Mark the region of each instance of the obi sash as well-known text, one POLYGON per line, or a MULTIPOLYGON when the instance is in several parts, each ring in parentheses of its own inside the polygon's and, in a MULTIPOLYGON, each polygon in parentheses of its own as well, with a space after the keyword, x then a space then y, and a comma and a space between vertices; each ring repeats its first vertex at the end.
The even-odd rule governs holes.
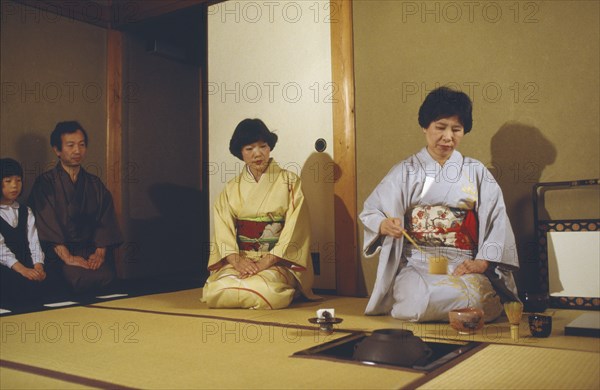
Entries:
POLYGON ((438 246, 451 247, 466 250, 475 250, 478 242, 478 226, 477 215, 473 210, 469 210, 439 205, 433 206, 428 205, 424 206, 418 205, 408 211, 405 218, 405 226, 417 244, 425 246, 438 246))
POLYGON ((270 251, 278 243, 280 235, 285 223, 284 217, 268 215, 263 217, 243 219, 236 219, 237 240, 239 248, 246 251, 270 251))

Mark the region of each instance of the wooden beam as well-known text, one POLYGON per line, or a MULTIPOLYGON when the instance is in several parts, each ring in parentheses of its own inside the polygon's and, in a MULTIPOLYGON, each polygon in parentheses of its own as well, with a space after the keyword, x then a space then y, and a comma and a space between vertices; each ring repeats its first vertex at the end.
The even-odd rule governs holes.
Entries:
POLYGON ((85 1, 59 0, 12 0, 40 11, 31 11, 28 17, 34 20, 43 18, 47 20, 53 20, 55 15, 59 15, 67 19, 76 20, 105 28, 110 27, 111 15, 111 9, 107 0, 85 1))
POLYGON ((107 35, 107 119, 106 172, 107 172, 106 181, 107 188, 112 193, 115 209, 118 217, 121 221, 122 211, 122 182, 121 178, 122 164, 122 98, 123 94, 122 79, 122 33, 118 31, 109 29, 107 35))
POLYGON ((356 296, 359 292, 359 261, 357 239, 357 205, 356 172, 354 75, 353 58, 353 33, 352 0, 330 0, 332 68, 332 80, 337 91, 333 105, 334 157, 336 172, 334 187, 335 236, 336 246, 336 289, 338 294, 343 295, 356 296))
MULTIPOLYGON (((105 28, 121 28, 141 21, 202 4, 209 5, 218 3, 224 0, 103 0, 85 1, 63 0, 12 0, 38 10, 30 12, 27 16, 35 20, 40 18, 53 19, 50 15, 59 15, 67 19, 76 20, 105 28)), ((1 11, 6 12, 15 12, 8 1, 1 11)))
POLYGON ((141 21, 147 19, 152 18, 183 9, 199 5, 207 2, 207 0, 128 0, 122 1, 113 1, 112 8, 112 16, 113 28, 141 21))

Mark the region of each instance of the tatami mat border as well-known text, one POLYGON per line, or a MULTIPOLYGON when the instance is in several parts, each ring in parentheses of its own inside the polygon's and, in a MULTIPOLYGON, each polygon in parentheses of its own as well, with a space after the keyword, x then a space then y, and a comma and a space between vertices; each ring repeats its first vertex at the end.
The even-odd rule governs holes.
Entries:
MULTIPOLYGON (((114 307, 93 304, 80 307, 87 308, 94 308, 108 310, 129 311, 142 313, 184 317, 209 319, 227 321, 232 321, 257 325, 273 326, 285 328, 289 328, 307 330, 316 330, 317 326, 294 324, 296 323, 287 323, 253 320, 241 318, 187 313, 167 312, 143 309, 114 307)), ((542 345, 527 345, 527 347, 571 351, 581 351, 580 349, 574 348, 570 348, 542 345)), ((348 329, 340 328, 335 328, 334 332, 352 334, 365 333, 365 330, 348 329)), ((434 335, 428 335, 423 338, 433 341, 435 340, 446 341, 462 341, 451 338, 437 337, 434 335)), ((512 344, 490 341, 477 341, 486 345, 510 345, 512 344)), ((475 348, 477 351, 481 348, 475 348)), ((590 340, 595 339, 590 337, 590 340)))
POLYGON ((138 389, 113 383, 75 375, 39 367, 11 361, 0 359, 0 366, 3 367, 32 374, 60 380, 80 385, 105 389, 139 390, 138 389))
MULTIPOLYGON (((481 342, 476 346, 437 368, 432 371, 428 372, 411 368, 384 364, 376 364, 376 368, 381 368, 423 374, 421 377, 401 388, 402 389, 415 389, 423 385, 438 376, 444 373, 478 352, 490 345, 490 343, 481 342)), ((365 364, 359 361, 342 360, 323 355, 294 354, 294 355, 289 356, 293 358, 314 359, 340 363, 359 365, 363 365, 365 364)), ((344 336, 344 338, 353 337, 350 335, 348 336, 344 336)), ((343 340, 341 338, 331 342, 343 340)))
MULTIPOLYGON (((171 316, 208 319, 227 321, 232 321, 257 325, 273 326, 285 328, 308 330, 316 330, 317 326, 304 325, 289 323, 285 323, 262 321, 219 316, 196 314, 183 313, 167 312, 143 309, 110 307, 99 305, 87 305, 81 307, 85 308, 98 309, 124 311, 171 316)), ((363 333, 361 331, 346 329, 335 328, 335 332, 352 334, 357 333, 363 333)))
POLYGON ((461 355, 444 364, 438 368, 428 373, 405 386, 400 389, 416 389, 451 369, 460 363, 471 357, 478 352, 482 350, 490 345, 489 343, 481 343, 481 344, 461 355))

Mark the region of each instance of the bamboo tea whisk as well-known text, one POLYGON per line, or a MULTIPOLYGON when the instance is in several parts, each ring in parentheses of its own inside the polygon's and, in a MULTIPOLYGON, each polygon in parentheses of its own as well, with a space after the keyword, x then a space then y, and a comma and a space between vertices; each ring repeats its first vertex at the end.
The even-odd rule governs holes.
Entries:
POLYGON ((523 311, 523 303, 516 301, 504 303, 504 309, 509 321, 510 325, 511 337, 513 341, 519 341, 519 326, 521 319, 523 311))

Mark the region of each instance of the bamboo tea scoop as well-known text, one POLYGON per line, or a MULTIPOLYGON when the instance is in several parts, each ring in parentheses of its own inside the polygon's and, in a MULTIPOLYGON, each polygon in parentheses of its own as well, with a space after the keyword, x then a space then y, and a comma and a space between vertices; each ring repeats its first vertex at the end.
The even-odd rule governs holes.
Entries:
MULTIPOLYGON (((443 256, 438 256, 434 257, 428 257, 429 269, 429 274, 437 274, 446 275, 448 271, 447 272, 448 264, 448 259, 443 256)), ((420 247, 406 231, 407 230, 402 230, 402 233, 407 240, 418 250, 427 257, 427 255, 424 250, 420 247)), ((384 213, 387 219, 388 215, 384 213)))

